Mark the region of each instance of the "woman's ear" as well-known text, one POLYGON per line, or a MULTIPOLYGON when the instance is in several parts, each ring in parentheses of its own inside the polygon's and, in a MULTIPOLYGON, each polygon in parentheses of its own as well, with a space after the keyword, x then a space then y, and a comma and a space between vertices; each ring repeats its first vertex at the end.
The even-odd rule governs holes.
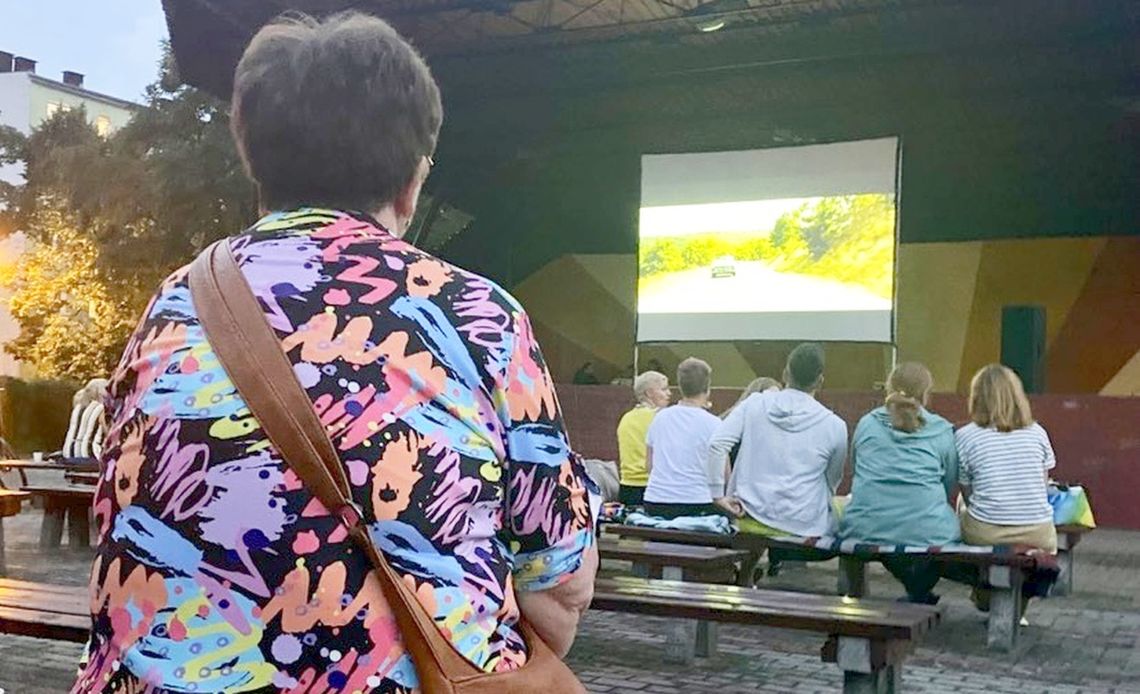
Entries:
POLYGON ((405 231, 414 216, 423 184, 426 180, 429 170, 427 158, 423 157, 420 161, 415 173, 406 185, 398 194, 393 202, 394 211, 403 228, 401 231, 405 231))

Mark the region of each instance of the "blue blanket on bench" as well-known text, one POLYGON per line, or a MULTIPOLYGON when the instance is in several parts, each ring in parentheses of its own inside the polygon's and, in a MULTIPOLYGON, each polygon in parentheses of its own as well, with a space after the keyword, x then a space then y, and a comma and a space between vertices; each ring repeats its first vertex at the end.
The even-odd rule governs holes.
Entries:
POLYGON ((706 532, 720 535, 733 534, 734 529, 729 520, 723 516, 686 516, 669 520, 635 511, 630 513, 625 517, 624 522, 629 525, 672 530, 680 530, 696 532, 706 532))
POLYGON ((922 555, 937 554, 946 555, 963 554, 968 555, 1013 554, 1033 556, 1047 563, 1053 556, 1037 548, 1024 545, 1007 545, 985 546, 956 543, 941 545, 919 546, 896 544, 881 544, 865 542, 855 539, 843 539, 832 536, 815 537, 782 536, 771 538, 773 542, 794 545, 839 555, 870 556, 886 554, 907 554, 922 555))

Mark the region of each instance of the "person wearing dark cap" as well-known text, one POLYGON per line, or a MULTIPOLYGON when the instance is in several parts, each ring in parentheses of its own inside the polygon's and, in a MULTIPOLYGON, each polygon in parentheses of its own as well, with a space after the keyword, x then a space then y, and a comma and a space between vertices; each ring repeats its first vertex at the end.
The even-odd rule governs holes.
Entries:
POLYGON ((830 500, 843 476, 847 447, 847 427, 843 420, 815 399, 815 394, 824 382, 824 351, 819 344, 806 343, 798 346, 789 355, 784 372, 785 389, 756 394, 748 398, 730 413, 710 441, 710 457, 721 459, 739 443, 740 449, 723 504, 737 516, 741 531, 772 535, 822 536, 834 532, 835 522, 830 500))

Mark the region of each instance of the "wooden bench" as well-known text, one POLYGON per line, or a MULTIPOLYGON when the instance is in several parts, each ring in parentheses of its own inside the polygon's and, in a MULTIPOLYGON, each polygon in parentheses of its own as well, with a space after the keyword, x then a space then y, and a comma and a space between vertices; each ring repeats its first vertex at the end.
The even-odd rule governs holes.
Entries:
POLYGON ((733 548, 734 534, 722 534, 706 532, 628 525, 617 523, 608 523, 601 526, 603 534, 610 537, 623 538, 630 538, 671 543, 723 548, 733 548))
MULTIPOLYGON (((936 608, 901 603, 773 590, 623 577, 597 579, 592 609, 703 621, 744 624, 817 632, 827 636, 820 655, 824 662, 836 662, 844 673, 843 691, 850 694, 901 691, 902 663, 919 639, 939 621, 940 613, 936 608)), ((692 650, 686 653, 667 652, 666 657, 672 660, 690 661, 693 654, 692 650)))
POLYGON ((5 541, 4 530, 4 518, 17 515, 21 510, 22 502, 32 496, 26 492, 7 490, 0 490, 0 576, 6 575, 5 541))
MULTIPOLYGON (((729 535, 612 524, 605 526, 607 534, 653 541, 738 549, 753 552, 758 556, 771 549, 793 550, 810 561, 823 561, 838 557, 839 567, 837 594, 853 597, 869 597, 866 569, 867 562, 879 561, 881 554, 847 554, 820 548, 816 549, 755 534, 743 533, 729 535)), ((987 622, 987 645, 994 650, 1011 651, 1015 646, 1019 635, 1022 613, 1021 592, 1024 581, 1037 567, 1037 558, 1029 555, 980 553, 946 553, 942 554, 922 554, 913 556, 948 563, 966 563, 978 566, 982 578, 993 588, 987 622)))
MULTIPOLYGON (((733 582, 743 586, 750 586, 752 567, 749 563, 750 553, 738 550, 656 542, 630 541, 615 542, 602 540, 598 543, 600 558, 631 562, 633 575, 642 578, 663 578, 668 580, 722 583, 733 582)), ((715 652, 718 638, 715 621, 679 622, 668 636, 670 649, 681 651, 694 642, 697 655, 708 656, 715 652)))
POLYGON ((87 588, 78 586, 64 586, 26 582, 0 578, 0 633, 82 643, 86 641, 91 625, 87 588))
MULTIPOLYGON (((941 614, 934 608, 896 603, 758 589, 624 577, 598 579, 595 588, 593 609, 667 617, 765 626, 817 632, 828 637, 820 654, 825 662, 836 662, 844 672, 844 693, 897 692, 901 687, 902 662, 920 638, 937 623, 941 614)), ((83 588, 0 579, 0 633, 13 634, 81 643, 86 640, 90 626, 87 590, 83 588)))
POLYGON ((739 566, 749 558, 750 553, 745 551, 687 544, 635 541, 612 542, 603 540, 598 544, 600 556, 604 559, 632 562, 634 575, 646 578, 664 578, 674 580, 698 580, 710 574, 731 574, 736 581, 739 566))
MULTIPOLYGON (((987 646, 995 650, 1009 652, 1015 647, 1019 636, 1022 613, 1022 586, 1037 567, 1037 560, 1034 556, 1019 554, 966 553, 960 554, 953 553, 935 554, 914 554, 913 557, 948 564, 971 564, 978 567, 979 575, 991 589, 990 604, 987 621, 987 646)), ((908 556, 896 554, 887 555, 869 554, 838 554, 840 569, 837 593, 854 597, 869 597, 869 592, 866 571, 866 563, 878 561, 883 556, 908 556)))
POLYGON ((69 547, 73 549, 86 548, 90 546, 90 510, 92 506, 95 492, 93 487, 85 485, 24 487, 23 491, 39 497, 43 500, 44 513, 39 544, 42 549, 55 549, 60 547, 65 521, 68 528, 69 547))

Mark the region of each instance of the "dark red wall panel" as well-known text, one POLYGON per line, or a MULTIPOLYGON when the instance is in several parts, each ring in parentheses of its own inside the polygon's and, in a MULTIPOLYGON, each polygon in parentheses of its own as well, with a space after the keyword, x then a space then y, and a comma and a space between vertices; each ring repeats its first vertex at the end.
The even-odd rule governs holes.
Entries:
MULTIPOLYGON (((1140 398, 1114 398, 1091 395, 1041 395, 1031 397, 1035 416, 1048 431, 1058 458, 1058 466, 1054 473, 1056 479, 1086 485, 1099 523, 1108 527, 1140 529, 1140 398)), ((617 457, 615 430, 621 415, 634 403, 629 387, 560 385, 558 391, 574 448, 584 456, 613 460, 617 457)), ((819 398, 846 421, 851 430, 862 415, 881 401, 879 394, 863 392, 825 392, 819 398)), ((957 424, 966 421, 966 399, 958 395, 935 395, 930 407, 957 424)), ((738 390, 718 390, 714 395, 715 411, 719 412, 735 400, 738 390)))

